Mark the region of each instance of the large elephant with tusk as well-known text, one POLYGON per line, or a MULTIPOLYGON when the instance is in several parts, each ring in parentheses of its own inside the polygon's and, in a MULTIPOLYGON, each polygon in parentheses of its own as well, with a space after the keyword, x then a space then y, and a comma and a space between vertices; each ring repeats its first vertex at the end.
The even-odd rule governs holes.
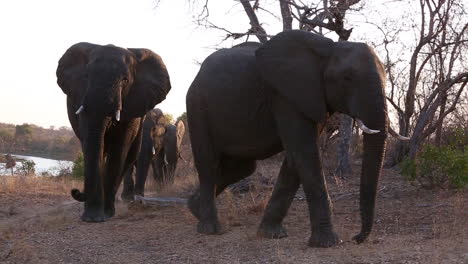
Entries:
POLYGON ((229 49, 218 50, 205 59, 186 96, 188 122, 195 164, 198 171, 200 186, 188 201, 189 209, 198 220, 198 232, 208 234, 222 233, 215 204, 215 198, 229 185, 252 174, 256 166, 256 160, 264 159, 284 150, 286 154, 273 192, 258 230, 258 235, 270 238, 281 238, 288 235, 282 223, 298 188, 302 184, 309 208, 311 235, 308 244, 313 247, 328 247, 336 245, 339 241, 332 224, 330 200, 322 170, 317 142, 320 127, 330 113, 339 112, 347 114, 354 118, 365 133, 360 192, 361 231, 354 238, 359 244, 369 236, 373 225, 376 193, 384 155, 389 126, 384 88, 386 80, 384 67, 372 49, 366 43, 336 42, 322 36, 302 31, 292 30, 280 33, 262 45, 258 43, 244 43, 229 49))
POLYGON ((67 96, 67 104, 68 116, 73 129, 81 143, 84 156, 85 173, 84 188, 83 193, 74 188, 71 192, 73 198, 84 203, 84 211, 80 219, 89 222, 101 222, 111 217, 115 214, 114 202, 116 193, 125 171, 129 170, 135 162, 140 149, 142 134, 142 126, 145 114, 157 104, 163 101, 171 88, 168 72, 161 58, 153 52, 147 49, 126 49, 110 45, 102 46, 89 43, 77 43, 69 48, 59 61, 57 71, 57 83, 67 96))

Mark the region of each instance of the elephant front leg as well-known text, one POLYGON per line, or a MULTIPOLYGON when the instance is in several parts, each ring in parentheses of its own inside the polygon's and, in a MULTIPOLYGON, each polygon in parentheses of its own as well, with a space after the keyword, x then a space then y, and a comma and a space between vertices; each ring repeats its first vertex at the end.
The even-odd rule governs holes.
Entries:
POLYGON ((288 166, 290 162, 285 157, 277 180, 271 197, 266 208, 260 225, 258 229, 257 235, 267 238, 275 238, 275 239, 287 237, 287 230, 283 227, 282 223, 292 202, 300 184, 300 179, 294 167, 288 166))
POLYGON ((277 127, 286 153, 289 165, 295 168, 303 187, 307 200, 309 211, 312 235, 309 240, 309 246, 314 247, 330 247, 338 244, 339 240, 333 229, 331 218, 331 209, 330 202, 322 170, 317 142, 318 136, 318 128, 315 122, 306 119, 291 106, 286 102, 282 100, 275 100, 274 104, 275 118, 277 123, 277 127))
POLYGON ((108 154, 107 176, 104 181, 104 191, 105 195, 104 212, 107 218, 113 217, 115 214, 115 197, 121 183, 124 175, 129 173, 136 161, 137 155, 140 149, 141 141, 141 124, 137 125, 142 121, 138 119, 130 121, 128 124, 120 126, 118 131, 116 131, 112 138, 113 142, 118 142, 120 143, 111 145, 108 154))

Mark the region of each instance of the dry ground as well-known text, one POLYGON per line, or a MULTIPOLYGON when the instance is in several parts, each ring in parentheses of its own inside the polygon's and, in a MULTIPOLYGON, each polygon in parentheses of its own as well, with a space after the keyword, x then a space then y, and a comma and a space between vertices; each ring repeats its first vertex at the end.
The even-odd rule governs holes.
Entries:
MULTIPOLYGON (((333 204, 335 229, 344 243, 334 248, 322 249, 308 248, 309 224, 306 204, 300 191, 285 221, 285 225, 289 232, 289 237, 279 240, 260 239, 255 234, 271 189, 262 187, 241 195, 235 195, 229 192, 222 194, 218 200, 219 214, 227 231, 224 235, 208 236, 198 234, 195 229, 196 221, 184 206, 147 206, 118 202, 116 217, 104 223, 84 223, 79 220, 83 205, 72 200, 68 193, 72 187, 82 187, 80 182, 36 178, 0 177, 0 263, 7 263, 468 263, 468 212, 466 206, 468 191, 425 191, 406 183, 396 171, 385 169, 380 186, 376 224, 368 242, 358 245, 350 239, 359 232, 358 192, 358 173, 348 180, 339 182, 332 178, 327 179, 333 204)), ((157 194, 161 195, 175 195, 186 197, 196 183, 195 173, 189 164, 183 164, 178 170, 178 177, 174 186, 157 194)), ((278 171, 278 163, 275 159, 262 162, 253 177, 275 177, 278 171)), ((153 192, 155 186, 148 186, 153 192)))

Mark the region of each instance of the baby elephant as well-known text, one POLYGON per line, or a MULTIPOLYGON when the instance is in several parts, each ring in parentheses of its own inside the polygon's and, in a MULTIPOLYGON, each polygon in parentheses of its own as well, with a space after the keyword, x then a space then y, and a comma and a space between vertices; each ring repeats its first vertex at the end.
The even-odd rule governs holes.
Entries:
POLYGON ((144 196, 144 188, 150 164, 152 167, 154 179, 160 184, 171 183, 174 178, 174 174, 180 153, 180 147, 185 131, 185 127, 183 121, 179 120, 175 125, 170 124, 160 109, 153 109, 147 113, 143 126, 143 135, 141 147, 135 167, 136 167, 136 179, 134 184, 133 175, 133 169, 126 174, 124 180, 124 189, 122 193, 122 199, 128 201, 134 200, 134 195, 139 195, 144 196))

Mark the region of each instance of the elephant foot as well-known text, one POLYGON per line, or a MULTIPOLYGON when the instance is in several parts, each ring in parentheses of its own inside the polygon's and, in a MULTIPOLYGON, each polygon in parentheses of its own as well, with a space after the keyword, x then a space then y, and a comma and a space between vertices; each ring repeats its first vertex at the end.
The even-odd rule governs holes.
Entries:
POLYGON ((257 233, 258 236, 271 239, 279 239, 284 238, 288 236, 287 231, 281 224, 264 224, 262 223, 259 227, 257 233))
POLYGON ((121 199, 126 202, 133 202, 134 200, 134 194, 132 193, 122 193, 121 195, 121 199))
POLYGON ((197 191, 190 197, 187 203, 187 205, 189 209, 193 216, 194 216, 198 219, 200 219, 199 207, 199 203, 200 195, 198 191, 197 191))
POLYGON ((214 221, 200 221, 197 226, 197 231, 202 234, 213 235, 219 235, 225 233, 225 232, 218 221, 216 220, 214 221))
POLYGON ((319 231, 317 232, 313 232, 309 240, 308 245, 311 247, 326 248, 335 246, 342 242, 338 237, 337 234, 332 231, 319 231))
POLYGON ((104 222, 107 218, 105 215, 103 210, 101 209, 85 209, 85 210, 81 217, 81 220, 85 222, 104 222))
POLYGON ((357 235, 353 237, 353 241, 354 240, 359 244, 365 241, 369 235, 369 233, 362 232, 357 235))
POLYGON ((116 207, 112 206, 109 208, 105 208, 104 213, 105 219, 108 219, 114 216, 115 214, 115 208, 116 207))

